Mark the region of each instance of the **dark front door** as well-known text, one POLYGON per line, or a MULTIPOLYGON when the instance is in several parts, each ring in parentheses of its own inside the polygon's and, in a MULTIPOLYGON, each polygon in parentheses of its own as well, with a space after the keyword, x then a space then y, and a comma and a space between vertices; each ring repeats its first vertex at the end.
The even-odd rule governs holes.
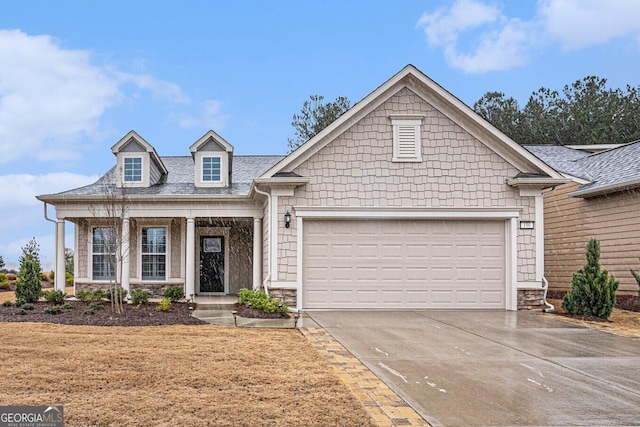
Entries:
POLYGON ((224 269, 225 263, 225 256, 224 249, 225 247, 224 236, 200 236, 200 282, 199 293, 220 292, 225 292, 225 273, 224 269))

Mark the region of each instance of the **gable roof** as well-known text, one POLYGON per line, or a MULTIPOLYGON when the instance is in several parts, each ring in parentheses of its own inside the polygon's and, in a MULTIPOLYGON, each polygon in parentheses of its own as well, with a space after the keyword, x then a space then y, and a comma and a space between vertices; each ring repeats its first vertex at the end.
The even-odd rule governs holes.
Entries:
POLYGON ((210 130, 189 147, 192 154, 198 151, 203 146, 211 140, 212 140, 227 152, 233 152, 233 146, 229 143, 223 138, 212 130, 210 130))
POLYGON ((136 141, 144 150, 150 154, 151 159, 158 167, 165 176, 168 172, 160 157, 157 153, 154 147, 150 144, 136 132, 133 129, 122 138, 115 144, 111 148, 113 154, 116 155, 125 147, 130 143, 132 139, 136 141))
POLYGON ((559 171, 571 176, 581 178, 587 182, 582 182, 576 191, 569 194, 573 197, 590 197, 619 191, 640 186, 640 140, 633 142, 604 151, 595 153, 589 153, 582 150, 558 146, 526 146, 527 149, 559 171))
POLYGON ((562 179, 561 175, 481 117, 465 104, 412 65, 408 65, 372 92, 320 132, 263 174, 261 178, 266 178, 291 171, 341 134, 354 124, 403 88, 408 88, 431 104, 523 173, 549 177, 553 179, 562 179))

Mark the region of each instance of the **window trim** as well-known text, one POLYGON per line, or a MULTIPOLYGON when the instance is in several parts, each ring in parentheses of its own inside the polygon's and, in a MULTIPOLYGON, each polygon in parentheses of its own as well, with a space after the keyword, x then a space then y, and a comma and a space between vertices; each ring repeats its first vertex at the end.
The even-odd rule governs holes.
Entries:
MULTIPOLYGON (((124 183, 129 184, 141 184, 144 180, 143 161, 142 156, 127 156, 123 158, 123 169, 122 178, 124 183), (127 164, 129 160, 139 160, 139 179, 127 179, 128 174, 127 173, 127 164)), ((133 167, 131 172, 136 172, 135 167, 137 166, 132 163, 129 165, 133 167)), ((134 178, 138 175, 131 173, 131 177, 134 178)))
POLYGON ((140 281, 145 282, 166 282, 168 279, 170 267, 171 268, 169 255, 170 251, 170 226, 157 224, 142 224, 139 229, 139 246, 138 244, 139 251, 140 281), (163 229, 165 234, 165 249, 164 253, 158 252, 143 252, 143 235, 145 229, 163 229), (144 267, 143 260, 145 255, 158 256, 164 256, 164 278, 161 279, 157 278, 144 278, 144 267))
MULTIPOLYGON (((112 227, 101 225, 90 226, 91 232, 89 236, 90 256, 90 260, 89 264, 90 268, 90 276, 92 282, 110 283, 117 279, 118 271, 118 265, 117 258, 114 266, 113 277, 107 278, 102 277, 97 279, 95 275, 94 255, 109 256, 110 254, 106 252, 102 253, 103 252, 94 253, 94 243, 95 231, 100 228, 109 229, 113 229, 114 238, 117 238, 116 229, 112 227)), ((116 258, 116 251, 112 255, 116 258)))
POLYGON ((207 155, 203 154, 201 158, 200 179, 202 183, 211 184, 217 184, 222 182, 223 172, 223 160, 221 155, 207 155), (205 159, 218 159, 218 180, 213 179, 209 180, 205 179, 205 159))
POLYGON ((388 117, 391 119, 392 125, 393 153, 392 162, 422 162, 422 154, 421 127, 424 115, 393 115, 388 117), (401 155, 400 151, 401 147, 401 131, 408 131, 412 129, 413 131, 413 155, 401 155))

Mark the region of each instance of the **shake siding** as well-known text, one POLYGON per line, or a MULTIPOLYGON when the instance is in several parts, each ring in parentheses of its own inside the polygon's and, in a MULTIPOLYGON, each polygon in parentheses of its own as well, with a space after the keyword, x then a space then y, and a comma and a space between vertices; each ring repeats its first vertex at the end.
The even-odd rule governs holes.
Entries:
MULTIPOLYGON (((534 198, 519 196, 519 190, 509 187, 506 180, 515 176, 519 171, 406 87, 385 102, 292 171, 310 179, 310 183, 296 189, 294 197, 279 197, 280 215, 288 208, 292 214, 292 228, 279 228, 278 244, 280 280, 296 281, 296 232, 293 206, 432 207, 496 207, 515 206, 523 208, 523 220, 534 220, 534 198), (397 113, 425 115, 421 129, 423 163, 395 163, 391 161, 393 154, 392 128, 389 116, 397 113)), ((518 281, 535 281, 535 239, 533 231, 519 230, 518 241, 518 281)))
POLYGON ((571 198, 567 195, 577 188, 578 184, 570 183, 557 187, 555 191, 545 195, 545 274, 551 289, 567 291, 571 289, 572 275, 586 263, 585 248, 588 240, 593 237, 600 240, 601 252, 601 268, 606 269, 620 281, 619 293, 637 293, 638 285, 629 272, 629 268, 640 269, 640 218, 637 213, 640 209, 640 192, 634 190, 587 199, 571 198))
POLYGON ((179 218, 174 218, 171 222, 170 230, 171 236, 171 269, 168 278, 181 278, 181 262, 182 246, 183 238, 181 234, 181 223, 179 218))
POLYGON ((89 273, 88 268, 89 248, 88 244, 89 240, 89 231, 87 221, 82 220, 75 224, 78 230, 78 248, 76 248, 77 252, 78 272, 79 277, 84 278, 88 277, 89 273))
POLYGON ((141 277, 141 268, 139 265, 141 260, 139 259, 138 240, 138 223, 133 217, 130 221, 129 246, 129 263, 130 279, 139 278, 141 277))

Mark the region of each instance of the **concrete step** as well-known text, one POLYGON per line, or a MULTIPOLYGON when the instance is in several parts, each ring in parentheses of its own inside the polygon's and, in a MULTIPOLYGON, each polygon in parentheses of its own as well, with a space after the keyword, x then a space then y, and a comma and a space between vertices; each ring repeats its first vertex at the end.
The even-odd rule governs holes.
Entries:
POLYGON ((230 311, 234 310, 235 305, 237 302, 237 300, 233 301, 225 301, 215 302, 211 301, 203 302, 195 302, 195 311, 200 311, 221 310, 228 310, 230 311))

